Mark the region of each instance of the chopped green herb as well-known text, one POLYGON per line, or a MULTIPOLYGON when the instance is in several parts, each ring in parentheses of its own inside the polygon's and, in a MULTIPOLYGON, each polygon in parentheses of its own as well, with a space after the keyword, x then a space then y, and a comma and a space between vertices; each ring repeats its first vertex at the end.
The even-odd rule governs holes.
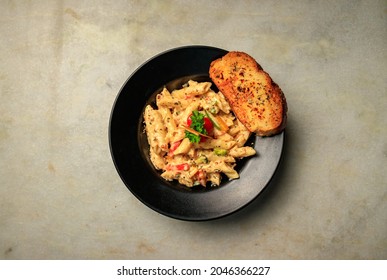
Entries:
POLYGON ((208 163, 208 160, 206 156, 204 155, 200 155, 195 161, 196 164, 201 164, 208 163))
POLYGON ((227 154, 227 150, 219 148, 214 148, 214 153, 219 156, 226 156, 227 154))
POLYGON ((204 119, 205 115, 196 110, 195 109, 192 113, 191 118, 192 122, 190 126, 192 128, 198 132, 203 134, 207 134, 207 132, 204 127, 204 119))
MULTIPOLYGON (((190 116, 188 121, 189 127, 202 134, 206 135, 208 134, 205 128, 204 127, 204 119, 205 115, 196 110, 194 110, 190 116)), ((185 132, 185 136, 193 143, 199 143, 201 139, 201 135, 196 135, 193 133, 186 130, 185 132)))
POLYGON ((189 139, 191 141, 189 142, 195 143, 199 143, 201 139, 200 135, 197 135, 192 133, 188 131, 185 131, 185 137, 189 139))

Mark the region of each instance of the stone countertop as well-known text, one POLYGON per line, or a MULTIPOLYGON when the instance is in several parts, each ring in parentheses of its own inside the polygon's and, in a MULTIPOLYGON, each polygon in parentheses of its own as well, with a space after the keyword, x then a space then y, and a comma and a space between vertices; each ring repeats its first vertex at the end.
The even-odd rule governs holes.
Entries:
POLYGON ((385 113, 387 106, 386 78, 387 68, 387 5, 384 1, 117 1, 6 1, 1 4, 0 21, 0 259, 387 259, 387 123, 385 113), (264 194, 243 210, 220 220, 196 223, 176 220, 161 215, 147 208, 129 192, 118 176, 110 155, 108 140, 108 124, 111 110, 118 92, 130 74, 146 60, 165 50, 186 45, 208 45, 230 50, 244 51, 252 55, 283 89, 289 106, 289 116, 283 162, 273 182, 264 194))

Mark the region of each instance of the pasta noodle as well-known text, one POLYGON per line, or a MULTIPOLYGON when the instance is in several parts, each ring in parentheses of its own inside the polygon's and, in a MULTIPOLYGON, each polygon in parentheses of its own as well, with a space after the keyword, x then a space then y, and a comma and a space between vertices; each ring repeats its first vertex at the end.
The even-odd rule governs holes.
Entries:
POLYGON ((236 159, 255 155, 256 151, 251 147, 244 145, 251 134, 232 113, 230 107, 222 93, 212 91, 210 82, 199 82, 191 80, 181 88, 170 92, 165 87, 156 97, 156 109, 147 104, 144 113, 145 130, 150 148, 150 159, 155 168, 162 171, 161 176, 168 181, 177 180, 181 184, 190 187, 197 185, 205 186, 209 183, 214 186, 219 186, 223 174, 231 180, 239 178, 239 174, 235 169, 236 159), (194 112, 199 112, 198 114, 208 119, 213 127, 210 134, 206 129, 203 133, 194 129, 189 125, 188 121, 192 116, 194 112), (194 142, 186 134, 193 133, 195 137, 199 137, 200 141, 194 142))

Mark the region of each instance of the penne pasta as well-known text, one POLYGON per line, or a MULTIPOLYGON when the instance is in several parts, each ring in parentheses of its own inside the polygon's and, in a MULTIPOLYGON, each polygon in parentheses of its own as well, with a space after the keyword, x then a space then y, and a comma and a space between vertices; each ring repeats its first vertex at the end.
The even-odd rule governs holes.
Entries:
POLYGON ((154 110, 149 104, 145 110, 144 121, 145 119, 147 138, 149 143, 152 148, 158 153, 164 152, 168 151, 168 144, 166 141, 166 128, 163 122, 161 115, 158 110, 154 110))
POLYGON ((158 111, 159 111, 162 117, 163 122, 165 125, 167 130, 166 137, 166 142, 170 143, 171 141, 175 139, 175 135, 177 130, 177 127, 174 119, 169 109, 165 107, 161 107, 158 111))
POLYGON ((174 156, 175 155, 187 154, 190 150, 192 146, 192 144, 189 140, 188 138, 184 138, 180 144, 174 152, 174 156))
POLYGON ((165 161, 163 156, 158 153, 152 148, 150 150, 150 158, 152 163, 155 167, 156 169, 161 170, 165 168, 165 161))
POLYGON ((239 158, 248 157, 256 154, 256 151, 251 147, 246 146, 244 147, 235 147, 233 148, 229 151, 229 155, 235 158, 239 158))
POLYGON ((175 98, 182 99, 182 100, 189 99, 195 96, 199 96, 205 94, 210 90, 211 84, 210 82, 205 82, 199 83, 195 81, 190 80, 187 85, 187 86, 177 90, 173 91, 173 95, 175 98))
POLYGON ((236 141, 224 141, 220 139, 209 139, 206 141, 198 144, 194 144, 199 148, 204 149, 210 149, 219 148, 228 150, 232 148, 236 143, 236 141))

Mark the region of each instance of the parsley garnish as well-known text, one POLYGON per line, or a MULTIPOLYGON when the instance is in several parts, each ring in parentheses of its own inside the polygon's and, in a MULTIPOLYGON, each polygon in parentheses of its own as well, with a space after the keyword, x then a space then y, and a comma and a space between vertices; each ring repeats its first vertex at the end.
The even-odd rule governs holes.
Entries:
MULTIPOLYGON (((205 115, 196 110, 195 109, 192 113, 192 115, 190 116, 192 123, 191 121, 190 128, 191 128, 200 133, 203 134, 207 135, 207 132, 205 128, 204 127, 204 119, 205 115)), ((185 135, 190 141, 194 143, 198 143, 200 142, 201 136, 200 135, 196 135, 188 131, 185 131, 185 135)))
POLYGON ((192 123, 191 123, 190 127, 202 134, 207 134, 207 132, 204 127, 204 119, 205 115, 196 110, 194 110, 191 116, 192 123))
POLYGON ((201 136, 200 135, 196 135, 188 131, 185 131, 185 137, 186 137, 191 141, 189 142, 195 143, 199 143, 201 139, 201 136))

